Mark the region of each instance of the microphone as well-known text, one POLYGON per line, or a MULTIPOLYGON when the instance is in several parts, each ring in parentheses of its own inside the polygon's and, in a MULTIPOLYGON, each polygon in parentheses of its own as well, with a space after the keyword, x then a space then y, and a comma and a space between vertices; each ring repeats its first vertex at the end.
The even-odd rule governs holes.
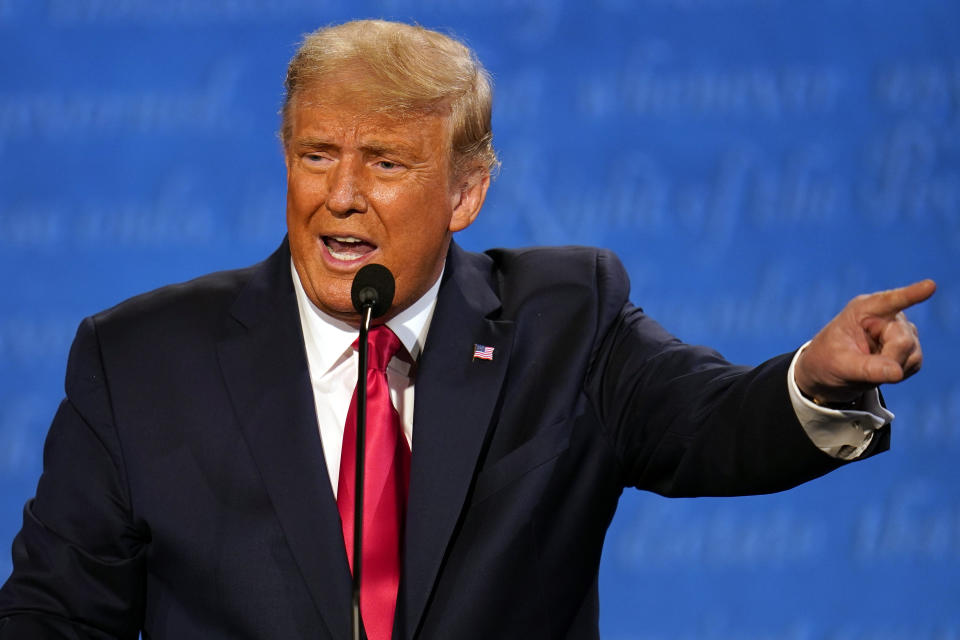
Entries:
POLYGON ((351 296, 354 308, 361 314, 365 316, 365 308, 371 308, 371 318, 376 318, 385 314, 392 303, 395 291, 395 279, 388 268, 379 264, 367 264, 357 272, 352 285, 351 296))
POLYGON ((353 640, 361 640, 360 594, 361 584, 363 505, 364 499, 365 449, 365 431, 367 396, 366 389, 368 354, 368 334, 372 318, 383 316, 391 306, 395 291, 395 280, 389 269, 381 264, 368 264, 361 268, 354 277, 351 292, 352 305, 361 315, 358 344, 357 420, 356 429, 355 489, 354 516, 352 598, 351 624, 353 640))

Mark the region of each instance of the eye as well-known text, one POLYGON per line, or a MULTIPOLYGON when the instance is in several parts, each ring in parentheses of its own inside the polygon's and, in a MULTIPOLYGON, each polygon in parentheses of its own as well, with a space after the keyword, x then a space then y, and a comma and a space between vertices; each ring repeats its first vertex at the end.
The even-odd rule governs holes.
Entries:
POLYGON ((393 172, 401 169, 404 167, 400 163, 389 160, 378 160, 374 165, 379 168, 384 170, 393 172))
POLYGON ((314 152, 310 152, 303 155, 303 159, 306 164, 313 166, 321 166, 332 161, 330 157, 324 153, 314 152))

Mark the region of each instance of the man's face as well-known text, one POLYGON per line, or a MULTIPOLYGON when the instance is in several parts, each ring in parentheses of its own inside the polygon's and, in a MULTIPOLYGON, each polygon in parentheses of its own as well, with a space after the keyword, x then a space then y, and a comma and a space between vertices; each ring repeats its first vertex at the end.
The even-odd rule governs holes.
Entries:
POLYGON ((472 177, 454 180, 450 170, 448 117, 433 113, 402 117, 376 112, 357 100, 348 80, 327 81, 298 95, 289 113, 290 133, 286 143, 287 187, 287 221, 292 259, 308 297, 322 310, 349 323, 359 321, 349 295, 356 270, 369 263, 384 264, 396 277, 396 294, 388 318, 415 302, 437 279, 443 266, 452 232, 468 227, 480 210, 489 180, 486 172, 473 173, 472 177))

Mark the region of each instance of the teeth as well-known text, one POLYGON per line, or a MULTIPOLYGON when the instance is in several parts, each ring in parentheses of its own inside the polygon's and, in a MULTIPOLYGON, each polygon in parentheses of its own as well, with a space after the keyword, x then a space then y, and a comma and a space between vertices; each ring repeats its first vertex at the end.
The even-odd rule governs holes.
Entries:
POLYGON ((347 252, 338 252, 328 248, 328 250, 331 256, 338 260, 345 261, 350 261, 359 259, 363 256, 353 253, 347 252))
POLYGON ((330 240, 325 242, 327 249, 332 257, 341 261, 353 261, 361 259, 366 252, 361 250, 361 246, 366 244, 364 240, 351 236, 331 236, 326 237, 330 240))

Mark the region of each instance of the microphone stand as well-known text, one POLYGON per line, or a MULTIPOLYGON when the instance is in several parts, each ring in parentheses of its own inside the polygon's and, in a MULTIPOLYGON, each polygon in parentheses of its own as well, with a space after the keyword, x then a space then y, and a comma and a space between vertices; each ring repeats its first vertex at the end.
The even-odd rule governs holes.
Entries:
POLYGON ((352 640, 360 640, 361 619, 360 608, 360 599, 362 556, 362 532, 364 493, 365 453, 365 417, 367 400, 366 385, 368 357, 368 336, 373 310, 373 304, 364 304, 360 328, 358 350, 359 361, 358 370, 357 399, 356 449, 355 464, 355 496, 353 538, 352 614, 352 640))

